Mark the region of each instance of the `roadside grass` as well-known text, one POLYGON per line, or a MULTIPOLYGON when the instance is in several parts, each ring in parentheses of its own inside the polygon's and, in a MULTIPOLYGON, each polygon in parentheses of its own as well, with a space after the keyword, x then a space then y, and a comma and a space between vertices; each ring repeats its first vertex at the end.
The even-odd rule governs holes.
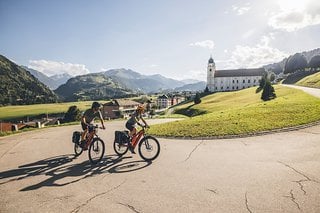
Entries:
POLYGON ((312 75, 310 75, 302 79, 296 83, 296 85, 303 86, 307 87, 320 88, 320 72, 319 72, 317 73, 316 73, 312 75))
POLYGON ((187 115, 194 116, 183 120, 164 124, 155 125, 151 127, 149 133, 157 136, 184 137, 208 137, 226 135, 234 135, 252 133, 269 130, 306 124, 320 120, 320 99, 315 98, 297 89, 287 88, 276 84, 275 89, 277 95, 276 99, 270 101, 264 102, 260 99, 261 93, 255 94, 255 88, 251 88, 235 92, 216 93, 202 98, 202 102, 196 106, 191 103, 179 107, 175 112, 192 112, 187 115), (198 111, 203 114, 198 115, 198 111))
MULTIPOLYGON (((52 114, 63 113, 67 112, 68 108, 71 106, 75 105, 82 111, 86 110, 86 109, 90 108, 93 101, 83 101, 81 102, 70 102, 64 103, 44 104, 24 105, 14 106, 10 106, 0 107, 0 120, 8 120, 12 119, 25 117, 30 116, 28 117, 36 116, 42 114, 52 114)), ((103 103, 107 101, 105 101, 100 101, 100 103, 103 103)))

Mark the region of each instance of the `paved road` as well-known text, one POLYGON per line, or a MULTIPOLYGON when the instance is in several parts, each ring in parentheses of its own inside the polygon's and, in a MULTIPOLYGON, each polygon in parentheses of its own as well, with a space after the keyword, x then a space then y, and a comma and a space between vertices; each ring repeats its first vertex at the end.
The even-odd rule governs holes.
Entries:
POLYGON ((74 126, 51 128, 8 137, 0 138, 0 212, 139 212, 143 213, 166 212, 269 212, 320 212, 320 126, 284 133, 280 133, 248 138, 215 140, 178 140, 160 139, 162 149, 159 158, 151 164, 142 161, 139 156, 128 154, 122 158, 118 158, 114 153, 111 147, 114 136, 113 131, 117 129, 122 129, 123 121, 107 123, 108 130, 99 132, 100 136, 108 143, 105 157, 102 163, 97 166, 91 166, 88 160, 87 151, 78 158, 73 158, 73 146, 70 141, 71 133, 79 127, 74 126))
POLYGON ((285 86, 298 89, 302 90, 307 93, 319 98, 320 98, 320 89, 307 87, 298 86, 296 85, 283 84, 281 85, 285 86))

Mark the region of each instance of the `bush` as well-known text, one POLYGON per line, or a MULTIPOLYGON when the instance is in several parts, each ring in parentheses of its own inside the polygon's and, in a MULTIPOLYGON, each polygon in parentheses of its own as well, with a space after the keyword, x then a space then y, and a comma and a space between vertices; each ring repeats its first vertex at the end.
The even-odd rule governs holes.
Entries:
POLYGON ((81 115, 80 110, 76 107, 78 106, 70 106, 64 117, 63 122, 68 122, 79 121, 81 119, 81 115))

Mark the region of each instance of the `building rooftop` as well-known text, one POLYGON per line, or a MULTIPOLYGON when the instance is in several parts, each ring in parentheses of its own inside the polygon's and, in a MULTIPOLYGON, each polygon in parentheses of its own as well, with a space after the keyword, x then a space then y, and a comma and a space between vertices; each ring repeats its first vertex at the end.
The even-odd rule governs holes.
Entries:
POLYGON ((262 76, 265 72, 264 68, 253 68, 251 69, 243 69, 225 70, 219 70, 215 71, 214 77, 235 77, 252 76, 262 76))

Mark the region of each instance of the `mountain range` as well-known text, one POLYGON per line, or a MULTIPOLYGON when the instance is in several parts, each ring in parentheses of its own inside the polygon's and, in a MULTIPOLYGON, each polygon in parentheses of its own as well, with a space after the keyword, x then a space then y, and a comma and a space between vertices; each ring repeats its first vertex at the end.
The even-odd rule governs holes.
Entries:
POLYGON ((50 103, 57 101, 57 97, 47 86, 42 83, 28 71, 1 55, 0 56, 0 105, 3 105, 14 104, 12 105, 21 104, 50 103))
POLYGON ((167 78, 159 74, 153 75, 143 75, 139 73, 129 69, 113 69, 105 72, 104 71, 104 75, 110 77, 111 79, 127 88, 128 88, 134 91, 145 93, 158 92, 163 90, 172 89, 179 87, 184 85, 184 83, 180 81, 169 78, 167 78))
POLYGON ((67 80, 71 78, 72 76, 66 73, 58 74, 51 76, 50 77, 36 70, 24 66, 21 67, 28 71, 40 81, 46 85, 52 90, 54 90, 58 88, 61 85, 67 82, 67 80))
POLYGON ((71 78, 64 84, 58 87, 54 92, 59 95, 60 98, 65 101, 93 100, 97 100, 115 98, 126 97, 131 96, 136 93, 131 90, 124 87, 102 73, 94 73, 85 75, 78 76, 71 78))

